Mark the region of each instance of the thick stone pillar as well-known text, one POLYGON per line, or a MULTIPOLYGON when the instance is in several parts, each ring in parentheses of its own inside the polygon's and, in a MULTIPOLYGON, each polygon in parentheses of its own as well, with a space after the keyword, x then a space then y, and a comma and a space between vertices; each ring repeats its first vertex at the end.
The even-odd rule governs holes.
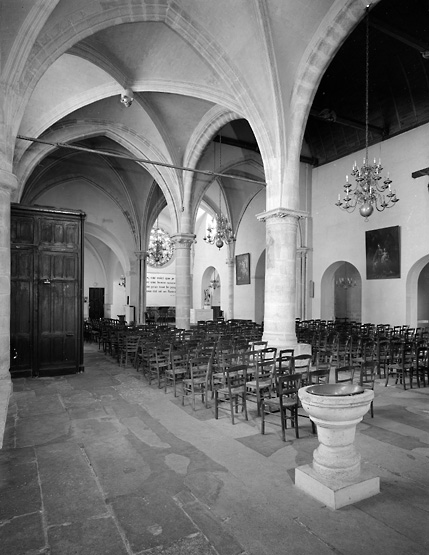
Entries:
POLYGON ((272 346, 279 348, 294 348, 298 351, 295 330, 296 306, 296 269, 297 229, 298 219, 307 215, 303 212, 296 211, 283 208, 279 208, 257 215, 258 219, 266 222, 266 258, 265 291, 264 338, 272 346))
POLYGON ((230 320, 234 318, 234 268, 235 262, 234 257, 231 257, 226 260, 228 275, 227 287, 228 289, 227 293, 228 297, 227 308, 227 315, 226 319, 230 320))
POLYGON ((0 169, 0 447, 2 447, 9 400, 12 390, 12 382, 10 372, 10 213, 11 191, 17 188, 17 183, 16 176, 9 172, 0 169))
POLYGON ((176 327, 182 329, 190 329, 191 288, 191 248, 195 239, 195 235, 188 233, 182 233, 171 236, 175 245, 176 257, 176 327))
POLYGON ((147 257, 148 253, 145 251, 136 251, 135 254, 138 260, 138 285, 139 289, 138 300, 137 315, 136 315, 138 323, 143 324, 145 323, 146 301, 146 293, 147 271, 147 257))

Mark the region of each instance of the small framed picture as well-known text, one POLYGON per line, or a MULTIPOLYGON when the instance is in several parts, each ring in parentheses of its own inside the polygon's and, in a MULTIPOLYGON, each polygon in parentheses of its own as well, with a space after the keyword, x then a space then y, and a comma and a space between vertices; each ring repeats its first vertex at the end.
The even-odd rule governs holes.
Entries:
POLYGON ((250 253, 246 253, 244 254, 236 255, 236 285, 250 284, 250 253))

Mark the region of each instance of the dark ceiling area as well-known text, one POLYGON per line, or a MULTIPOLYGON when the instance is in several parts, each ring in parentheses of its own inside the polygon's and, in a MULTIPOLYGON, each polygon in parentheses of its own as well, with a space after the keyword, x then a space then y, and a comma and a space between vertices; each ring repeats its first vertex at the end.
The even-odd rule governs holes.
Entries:
MULTIPOLYGON (((369 38, 369 87, 368 100, 369 144, 384 140, 429 122, 429 0, 384 0, 368 10, 369 38)), ((366 12, 364 9, 362 19, 340 48, 323 76, 314 100, 305 131, 305 137, 314 165, 322 165, 365 147, 365 124, 366 28, 366 12)))

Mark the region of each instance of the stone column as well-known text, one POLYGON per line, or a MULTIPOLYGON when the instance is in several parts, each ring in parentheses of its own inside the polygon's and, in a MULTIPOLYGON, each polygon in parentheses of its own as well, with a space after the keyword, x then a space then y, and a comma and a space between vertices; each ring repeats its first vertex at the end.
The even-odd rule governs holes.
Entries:
POLYGON ((234 318, 234 261, 235 263, 234 257, 231 257, 226 260, 227 269, 228 273, 228 281, 227 285, 228 289, 227 293, 228 297, 227 308, 227 317, 226 319, 230 320, 234 318))
POLYGON ((146 292, 147 270, 147 251, 136 251, 135 254, 138 260, 138 283, 139 291, 138 298, 137 317, 138 323, 143 324, 145 323, 146 301, 146 292))
POLYGON ((297 302, 296 306, 297 310, 296 316, 302 319, 307 319, 307 307, 308 285, 307 273, 308 257, 308 253, 309 249, 305 247, 300 247, 297 251, 297 257, 298 261, 296 278, 297 282, 297 289, 296 294, 297 302))
POLYGON ((283 208, 279 208, 257 215, 258 219, 266 223, 266 259, 265 292, 264 339, 272 346, 279 348, 294 348, 298 351, 295 329, 296 307, 296 269, 297 229, 298 219, 306 216, 306 213, 283 208))
POLYGON ((2 447, 9 400, 12 390, 12 384, 10 372, 10 256, 10 211, 11 193, 17 186, 16 176, 8 171, 0 169, 0 448, 2 447))
POLYGON ((190 233, 180 233, 171 237, 175 245, 176 257, 176 327, 183 329, 190 329, 191 288, 191 248, 195 239, 195 235, 190 233))

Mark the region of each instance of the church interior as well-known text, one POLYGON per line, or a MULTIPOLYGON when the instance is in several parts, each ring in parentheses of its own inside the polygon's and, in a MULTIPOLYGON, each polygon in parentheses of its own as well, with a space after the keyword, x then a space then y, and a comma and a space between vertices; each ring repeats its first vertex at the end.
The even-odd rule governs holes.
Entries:
POLYGON ((189 554, 364 553, 423 553, 427 551, 427 488, 429 360, 429 255, 425 239, 429 233, 429 39, 429 3, 425 0, 299 0, 0 0, 0 223, 0 344, 0 468, 5 492, 0 537, 9 554, 189 554), (373 345, 375 400, 356 430, 363 468, 380 476, 380 494, 334 512, 296 489, 293 469, 311 462, 318 437, 301 408, 299 424, 286 428, 286 442, 275 427, 261 435, 261 400, 244 415, 218 417, 215 396, 195 407, 169 392, 150 380, 143 347, 131 362, 114 341, 118 329, 185 339, 241 333, 249 345, 261 340, 265 348, 308 356, 318 371, 329 351, 328 383, 335 382, 340 353, 361 365, 367 354, 363 344, 373 345), (402 370, 393 355, 396 340, 401 342, 402 370), (382 344, 386 339, 390 349, 381 369, 382 344), (422 366, 416 352, 425 352, 422 366))

